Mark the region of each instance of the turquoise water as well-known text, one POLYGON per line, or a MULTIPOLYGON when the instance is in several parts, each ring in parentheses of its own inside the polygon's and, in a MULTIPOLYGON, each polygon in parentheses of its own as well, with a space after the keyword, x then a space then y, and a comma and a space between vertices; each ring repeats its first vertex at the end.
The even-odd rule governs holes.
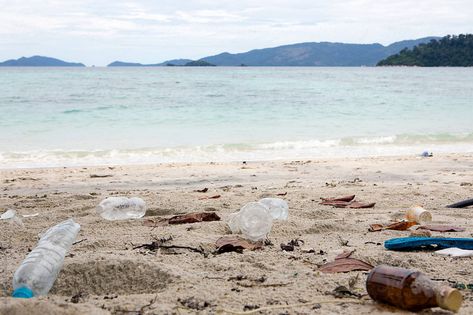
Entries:
POLYGON ((437 152, 473 152, 473 69, 464 68, 198 68, 163 67, 159 68, 87 68, 83 69, 25 68, 0 68, 0 167, 22 167, 198 161, 224 161, 411 154, 418 154, 425 150, 437 152))

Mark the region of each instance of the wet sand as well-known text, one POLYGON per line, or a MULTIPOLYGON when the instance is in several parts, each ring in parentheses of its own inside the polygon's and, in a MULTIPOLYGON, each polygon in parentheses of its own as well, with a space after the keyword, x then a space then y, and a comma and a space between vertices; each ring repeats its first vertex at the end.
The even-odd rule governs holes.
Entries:
MULTIPOLYGON (((386 223, 401 216, 404 210, 419 203, 432 212, 434 223, 454 225, 466 228, 466 232, 450 233, 431 232, 434 236, 473 237, 473 209, 448 209, 445 205, 473 197, 473 154, 450 154, 431 158, 401 157, 234 163, 174 164, 157 165, 0 170, 0 213, 11 207, 21 215, 39 213, 34 217, 23 218, 24 228, 0 220, 1 237, 0 242, 0 314, 183 314, 251 311, 256 308, 263 308, 255 314, 357 314, 403 312, 374 302, 366 295, 365 284, 367 272, 361 271, 325 275, 317 269, 345 250, 355 250, 353 256, 374 265, 385 264, 420 270, 448 285, 473 283, 472 258, 454 259, 434 255, 430 252, 395 252, 386 250, 382 244, 387 239, 409 235, 409 231, 368 232, 369 223, 386 223), (56 283, 48 296, 27 300, 10 298, 12 275, 29 250, 34 248, 40 233, 49 227, 72 216, 81 226, 77 244, 73 246, 56 283), (230 233, 225 224, 227 216, 248 202, 284 193, 290 208, 289 220, 275 223, 269 236, 270 243, 261 250, 227 253, 216 255, 212 253, 216 239, 230 233), (148 204, 147 216, 139 220, 107 221, 96 214, 95 207, 103 198, 115 196, 141 196, 148 204), (222 221, 152 227, 144 224, 149 219, 155 220, 193 211, 215 211, 222 221), (352 195, 359 200, 377 203, 373 209, 341 209, 319 204, 320 198, 352 195), (170 238, 167 244, 200 248, 202 253, 184 249, 162 249, 154 251, 134 247, 160 238, 170 238), (282 251, 280 245, 295 239, 303 240, 303 244, 292 252, 282 251), (334 297, 333 292, 340 284, 350 289, 354 296, 334 297), (212 195, 222 195, 217 199, 200 199, 212 195), (207 193, 194 192, 207 187, 207 193), (308 248, 313 248, 315 252, 304 252, 308 248)), ((473 314, 473 290, 462 289, 465 300, 460 314, 473 314)), ((425 314, 445 314, 437 308, 425 314)))

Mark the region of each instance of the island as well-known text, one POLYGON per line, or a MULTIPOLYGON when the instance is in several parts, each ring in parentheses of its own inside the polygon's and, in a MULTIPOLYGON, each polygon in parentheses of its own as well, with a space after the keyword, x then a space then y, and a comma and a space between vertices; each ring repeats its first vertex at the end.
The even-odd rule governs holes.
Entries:
POLYGON ((431 67, 469 67, 473 66, 473 34, 461 34, 457 36, 448 35, 438 40, 433 39, 428 43, 420 44, 415 46, 411 49, 403 49, 400 52, 378 62, 377 66, 408 66, 431 67))
POLYGON ((22 57, 18 59, 11 59, 0 63, 0 67, 85 67, 85 65, 81 63, 66 62, 62 60, 54 58, 41 56, 33 56, 31 57, 22 57))

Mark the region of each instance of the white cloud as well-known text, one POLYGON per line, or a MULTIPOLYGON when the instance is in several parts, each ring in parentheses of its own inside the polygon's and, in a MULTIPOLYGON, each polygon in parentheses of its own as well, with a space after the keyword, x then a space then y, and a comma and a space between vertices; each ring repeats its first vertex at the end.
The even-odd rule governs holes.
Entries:
POLYGON ((334 0, 330 1, 304 0, 245 0, 237 1, 221 0, 155 1, 151 0, 131 1, 118 0, 110 1, 76 0, 64 1, 52 0, 8 1, 0 0, 0 41, 2 45, 0 60, 35 54, 49 55, 63 59, 101 65, 117 59, 150 63, 178 57, 196 58, 225 51, 239 52, 251 49, 308 41, 330 41, 367 43, 378 42, 386 44, 399 40, 435 35, 473 32, 473 7, 468 0, 419 0, 415 2, 408 0, 334 0))

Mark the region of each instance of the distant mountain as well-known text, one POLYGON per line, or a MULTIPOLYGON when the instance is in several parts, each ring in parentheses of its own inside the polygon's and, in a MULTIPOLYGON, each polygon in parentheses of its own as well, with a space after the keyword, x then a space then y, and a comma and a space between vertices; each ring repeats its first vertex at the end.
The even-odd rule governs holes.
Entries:
POLYGON ((0 62, 0 67, 85 67, 85 65, 81 63, 72 63, 53 58, 41 56, 33 56, 28 58, 26 57, 22 57, 18 59, 13 59, 2 62, 0 62))
POLYGON ((129 63, 131 62, 114 61, 108 65, 106 66, 108 67, 147 67, 168 66, 183 66, 190 62, 194 61, 193 60, 187 59, 172 59, 174 60, 169 60, 161 63, 153 64, 129 63))
POLYGON ((439 40, 432 40, 428 43, 419 44, 410 49, 403 49, 398 53, 392 55, 385 59, 378 62, 377 66, 411 66, 432 67, 445 66, 468 67, 473 66, 473 34, 461 35, 455 36, 446 36, 439 40))
POLYGON ((231 54, 227 52, 212 56, 206 57, 199 59, 219 66, 327 66, 373 66, 383 59, 406 48, 410 48, 418 44, 428 42, 439 37, 428 37, 415 40, 408 40, 394 43, 388 46, 384 46, 380 44, 352 44, 323 42, 317 43, 313 42, 305 43, 301 43, 270 48, 252 50, 244 53, 231 54))

